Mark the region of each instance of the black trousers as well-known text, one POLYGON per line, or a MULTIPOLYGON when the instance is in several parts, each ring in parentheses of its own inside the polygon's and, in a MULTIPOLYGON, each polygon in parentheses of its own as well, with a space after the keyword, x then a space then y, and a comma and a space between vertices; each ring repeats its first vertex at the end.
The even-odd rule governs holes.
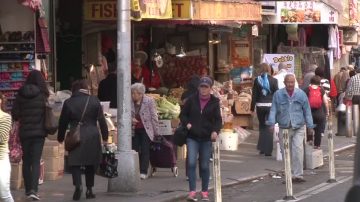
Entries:
POLYGON ((23 177, 24 179, 25 193, 35 192, 36 194, 38 191, 38 185, 40 173, 40 161, 42 153, 45 140, 44 138, 32 138, 30 139, 23 139, 22 138, 21 143, 23 154, 22 158, 23 162, 22 169, 23 177))
POLYGON ((258 150, 265 153, 266 154, 272 154, 273 148, 273 135, 270 131, 269 128, 270 127, 264 123, 267 121, 270 111, 270 107, 256 107, 257 116, 259 121, 259 137, 257 147, 258 150))
POLYGON ((147 134, 145 129, 135 129, 135 134, 133 138, 132 139, 132 147, 139 155, 140 173, 143 174, 147 174, 148 172, 149 163, 150 155, 150 145, 151 141, 147 134))
MULTIPOLYGON (((85 174, 86 186, 87 188, 91 188, 94 186, 95 170, 95 166, 93 165, 86 165, 88 166, 83 166, 85 169, 85 174)), ((73 181, 73 185, 76 187, 81 187, 82 185, 82 171, 81 166, 71 166, 71 169, 73 181)))

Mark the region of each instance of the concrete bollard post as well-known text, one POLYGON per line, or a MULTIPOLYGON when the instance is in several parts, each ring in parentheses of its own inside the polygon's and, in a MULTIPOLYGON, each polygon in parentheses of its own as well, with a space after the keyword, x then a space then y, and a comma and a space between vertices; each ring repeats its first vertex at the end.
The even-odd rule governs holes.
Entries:
POLYGON ((329 171, 330 177, 328 181, 326 182, 331 183, 332 183, 336 182, 335 173, 335 164, 334 147, 333 137, 332 124, 332 120, 330 115, 327 121, 328 127, 328 140, 329 158, 329 171))
POLYGON ((358 134, 359 126, 359 105, 357 104, 353 104, 352 109, 352 115, 353 119, 352 117, 353 123, 353 134, 357 135, 358 134))
POLYGON ((215 202, 222 202, 222 198, 221 181, 221 176, 220 157, 220 150, 219 141, 217 141, 212 144, 213 148, 213 172, 214 190, 214 196, 215 202))
POLYGON ((284 129, 283 132, 283 140, 284 156, 285 172, 286 190, 286 195, 284 198, 284 200, 295 200, 295 198, 293 195, 292 179, 291 168, 290 151, 290 147, 289 138, 288 129, 284 129))
POLYGON ((346 123, 347 133, 347 137, 349 137, 349 138, 353 137, 353 133, 352 128, 353 130, 352 121, 352 108, 350 104, 346 104, 346 123))

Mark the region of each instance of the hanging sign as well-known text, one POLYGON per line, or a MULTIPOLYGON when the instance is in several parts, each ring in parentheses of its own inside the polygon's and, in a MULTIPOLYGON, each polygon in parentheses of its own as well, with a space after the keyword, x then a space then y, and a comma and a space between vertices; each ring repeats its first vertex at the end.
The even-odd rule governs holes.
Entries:
POLYGON ((293 54, 264 54, 263 61, 265 63, 269 64, 274 70, 276 73, 278 70, 278 66, 281 62, 286 64, 288 68, 288 72, 290 73, 294 73, 295 61, 295 55, 293 54))
POLYGON ((189 0, 172 0, 172 8, 173 18, 176 19, 191 19, 191 1, 189 0))
POLYGON ((337 11, 329 6, 321 2, 309 1, 283 1, 277 2, 277 6, 276 15, 272 16, 267 16, 263 21, 264 24, 337 24, 339 16, 337 11))
MULTIPOLYGON (((172 18, 172 9, 171 0, 131 0, 132 18, 138 20, 142 18, 159 19, 167 19, 172 18)), ((117 21, 117 0, 84 0, 84 20, 93 21, 117 21)))
POLYGON ((245 39, 234 39, 232 40, 231 51, 232 59, 232 63, 234 67, 246 67, 250 66, 251 61, 250 60, 250 44, 246 37, 245 39))

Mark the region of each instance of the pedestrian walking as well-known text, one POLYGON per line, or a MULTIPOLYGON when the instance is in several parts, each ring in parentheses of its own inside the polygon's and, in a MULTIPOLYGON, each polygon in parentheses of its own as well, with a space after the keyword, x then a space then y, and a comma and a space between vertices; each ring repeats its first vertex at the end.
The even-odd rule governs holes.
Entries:
POLYGON ((288 74, 285 78, 285 85, 286 87, 275 92, 269 116, 267 123, 269 126, 274 127, 275 123, 279 123, 280 141, 283 142, 282 133, 284 129, 288 129, 289 135, 290 146, 291 154, 291 166, 292 170, 293 182, 297 183, 306 182, 303 178, 303 164, 304 152, 303 143, 306 129, 305 125, 309 128, 309 132, 313 133, 314 126, 310 107, 308 99, 306 95, 302 90, 295 88, 295 76, 292 74, 288 74))
MULTIPOLYGON (((284 80, 286 75, 290 73, 288 73, 288 68, 286 64, 281 62, 282 63, 279 63, 278 67, 278 71, 276 75, 272 77, 275 77, 273 78, 277 79, 278 84, 278 88, 281 89, 281 88, 285 88, 284 80)), ((295 88, 299 88, 297 80, 295 80, 295 88)))
POLYGON ((311 78, 314 76, 315 76, 315 70, 319 67, 315 64, 310 64, 308 70, 308 72, 304 75, 302 87, 301 85, 302 90, 303 89, 308 87, 310 83, 311 78))
POLYGON ((256 105, 256 111, 259 123, 259 137, 257 145, 257 149, 259 150, 260 154, 265 154, 265 156, 272 156, 273 146, 273 133, 269 130, 269 126, 265 123, 269 114, 272 103, 273 95, 278 89, 278 84, 277 79, 273 78, 270 74, 271 70, 269 65, 265 63, 260 64, 261 70, 261 74, 255 79, 252 90, 252 94, 251 111, 254 112, 256 105))
POLYGON ((220 112, 220 108, 219 99, 210 94, 213 83, 212 79, 208 77, 202 77, 199 83, 198 92, 190 97, 186 102, 181 112, 180 117, 182 124, 186 126, 189 131, 187 139, 188 174, 189 180, 189 189, 190 191, 187 199, 190 201, 197 201, 196 184, 196 163, 197 165, 198 155, 200 160, 201 178, 202 184, 201 194, 202 200, 209 200, 208 189, 210 172, 209 171, 209 165, 211 154, 212 145, 211 141, 215 141, 217 138, 222 125, 222 120, 220 112))
POLYGON ((322 130, 325 126, 326 119, 329 115, 329 110, 328 101, 327 103, 328 98, 324 90, 320 85, 321 78, 319 76, 315 76, 311 79, 309 87, 304 89, 304 91, 308 97, 309 103, 311 110, 313 121, 313 122, 316 126, 314 129, 314 139, 313 136, 307 136, 307 141, 313 141, 315 150, 316 149, 320 149, 322 134, 322 130))
POLYGON ((4 112, 2 106, 6 106, 4 97, 0 91, 0 165, 1 169, 0 176, 0 201, 7 202, 14 202, 10 189, 10 184, 11 166, 9 158, 9 150, 8 145, 9 135, 11 128, 11 123, 12 123, 10 115, 4 112))
POLYGON ((110 108, 117 108, 117 79, 116 68, 117 68, 115 63, 109 63, 108 66, 108 74, 106 78, 101 81, 100 81, 98 89, 98 97, 100 101, 110 101, 110 108))
POLYGON ((40 200, 38 193, 38 186, 40 171, 40 161, 45 140, 47 135, 44 124, 46 101, 49 96, 49 92, 43 76, 39 70, 32 70, 29 74, 23 86, 19 90, 12 109, 12 117, 14 121, 19 121, 19 135, 23 153, 22 159, 23 161, 22 171, 24 180, 25 194, 29 199, 40 200))
POLYGON ((65 138, 65 134, 68 127, 75 128, 81 120, 80 140, 81 144, 73 150, 68 153, 68 164, 72 173, 73 185, 76 187, 73 195, 73 200, 80 200, 82 193, 82 182, 81 177, 82 171, 82 167, 85 168, 86 189, 86 198, 91 199, 96 197, 92 189, 94 185, 95 172, 100 162, 102 153, 101 140, 102 139, 105 145, 108 138, 108 129, 100 102, 97 97, 91 95, 86 80, 78 80, 73 83, 72 90, 72 96, 64 102, 59 121, 58 140, 59 144, 63 142, 65 138), (97 123, 99 123, 101 133, 101 137, 100 135, 97 123))
POLYGON ((141 83, 136 83, 131 86, 132 106, 131 104, 132 120, 133 132, 132 145, 133 149, 138 152, 139 156, 140 172, 140 178, 144 180, 148 178, 148 171, 150 155, 150 144, 154 139, 155 136, 159 135, 157 109, 155 101, 150 97, 145 94, 145 86, 141 83))
POLYGON ((346 89, 346 94, 345 96, 347 100, 352 100, 352 104, 360 104, 360 68, 359 68, 355 70, 357 74, 351 77, 349 81, 347 91, 346 89))

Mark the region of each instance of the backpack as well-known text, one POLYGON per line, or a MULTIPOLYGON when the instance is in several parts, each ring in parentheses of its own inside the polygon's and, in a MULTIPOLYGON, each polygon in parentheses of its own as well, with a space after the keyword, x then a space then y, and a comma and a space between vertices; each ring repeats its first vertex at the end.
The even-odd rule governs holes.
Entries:
POLYGON ((315 89, 310 86, 309 87, 309 93, 308 97, 311 110, 312 109, 317 109, 321 108, 323 102, 322 98, 321 89, 320 85, 317 89, 315 89))

